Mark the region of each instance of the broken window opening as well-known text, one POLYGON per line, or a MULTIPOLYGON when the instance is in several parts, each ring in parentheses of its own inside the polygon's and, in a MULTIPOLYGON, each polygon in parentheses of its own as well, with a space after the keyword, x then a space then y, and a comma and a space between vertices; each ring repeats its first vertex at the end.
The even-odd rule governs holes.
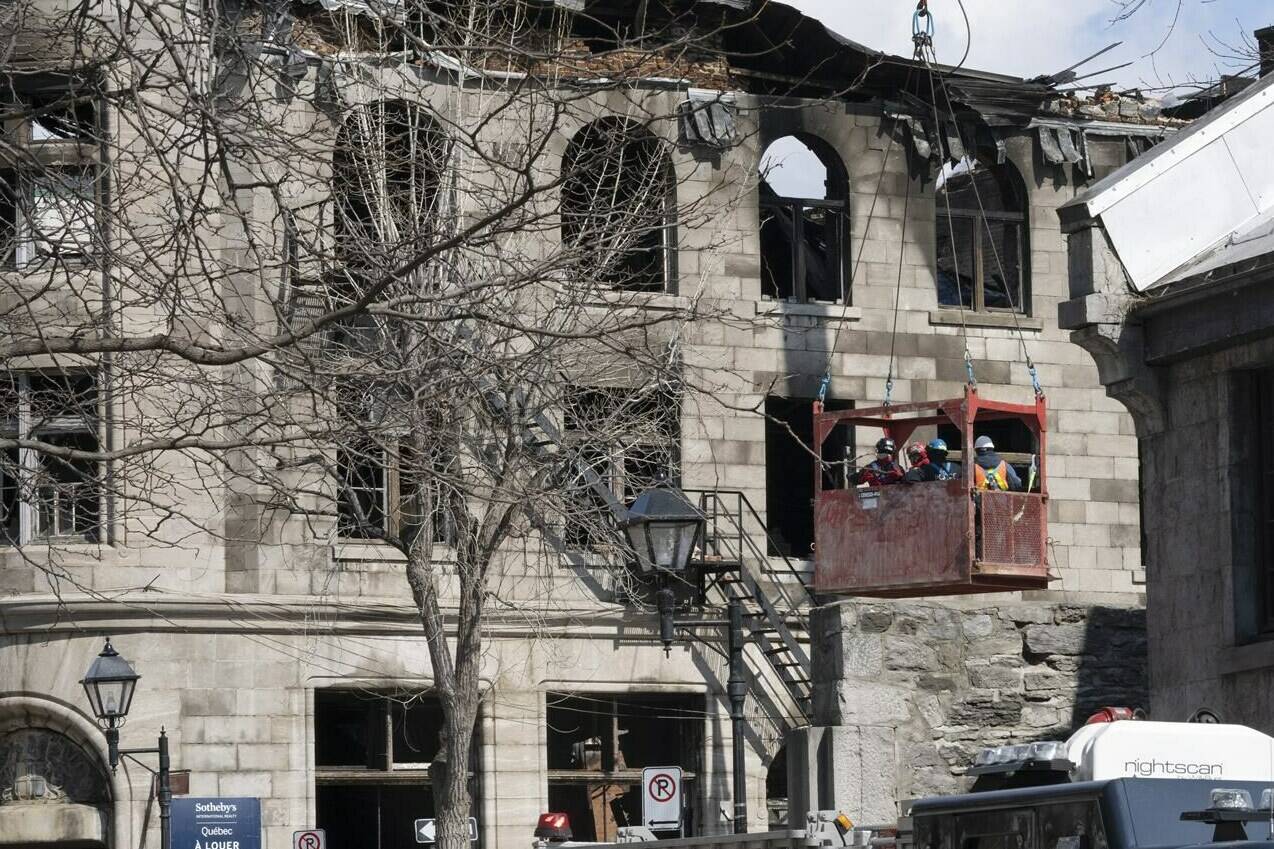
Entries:
POLYGON ((848 302, 849 213, 847 175, 842 162, 830 146, 813 136, 785 136, 769 144, 762 156, 760 166, 759 205, 762 297, 795 302, 848 302))
MULTIPOLYGON (((770 555, 807 559, 811 557, 814 541, 814 458, 810 448, 813 443, 813 400, 768 396, 765 400, 766 432, 766 505, 770 555)), ((840 424, 823 443, 822 456, 828 466, 824 471, 824 488, 844 488, 845 482, 854 472, 854 434, 851 428, 840 424)), ((853 402, 827 398, 823 404, 826 411, 853 409, 853 402)))
MULTIPOLYGON (((592 469, 616 498, 628 505, 642 492, 664 480, 678 483, 680 478, 680 402, 675 393, 662 387, 647 391, 609 387, 578 388, 564 403, 563 430, 567 447, 576 461, 592 469)), ((568 509, 564 519, 564 539, 570 547, 583 550, 594 549, 611 542, 624 546, 607 500, 588 483, 582 474, 574 475, 568 485, 568 509)))
POLYGON ((355 107, 340 129, 333 159, 333 183, 335 254, 342 273, 335 277, 334 301, 356 301, 366 290, 366 286, 428 250, 440 230, 442 192, 440 188, 451 146, 423 105, 399 101, 382 101, 355 107))
POLYGON ((938 175, 935 192, 936 236, 936 280, 939 305, 958 307, 976 311, 1006 311, 1027 312, 1027 223, 1025 186, 1011 164, 994 165, 993 161, 966 157, 956 164, 946 164, 938 175))
POLYGON ((583 694, 547 693, 546 702, 548 782, 550 810, 568 813, 575 841, 615 841, 618 827, 641 824, 642 769, 649 766, 680 766, 683 771, 683 798, 687 802, 685 835, 694 836, 695 790, 703 755, 703 724, 707 703, 702 695, 664 694, 583 694))
MULTIPOLYGON (((326 829, 329 838, 344 845, 375 849, 405 849, 416 845, 414 819, 434 816, 435 811, 428 770, 438 754, 443 717, 439 701, 434 696, 415 693, 372 693, 354 690, 326 689, 314 691, 314 744, 317 827, 326 829)), ((473 810, 480 809, 480 781, 476 768, 479 746, 476 736, 470 766, 473 810)))
POLYGON ((448 545, 455 542, 456 524, 446 500, 453 482, 447 480, 455 471, 455 464, 445 462, 439 451, 433 456, 423 456, 403 440, 390 437, 384 444, 370 439, 340 447, 337 452, 337 531, 339 536, 349 539, 378 539, 394 537, 409 545, 423 532, 431 534, 433 543, 448 545))
POLYGON ((97 122, 96 117, 96 105, 91 99, 77 98, 66 92, 41 92, 27 97, 27 105, 30 112, 30 141, 35 142, 51 141, 64 139, 91 142, 95 140, 97 122))
MULTIPOLYGON (((3 523, 3 543, 14 545, 40 541, 67 540, 95 542, 99 539, 101 510, 100 463, 90 460, 64 459, 31 449, 8 449, 0 458, 0 519, 3 523)), ((0 433, 9 438, 39 440, 54 446, 88 452, 100 451, 97 383, 92 374, 10 373, 0 385, 0 433)))
POLYGON ((584 127, 574 136, 563 159, 563 181, 560 207, 562 242, 568 253, 567 264, 586 281, 617 290, 651 292, 674 292, 676 243, 675 182, 671 161, 662 142, 643 126, 617 118, 603 118, 584 127))
POLYGON ((11 110, 5 121, 5 133, 12 146, 0 170, 0 260, 5 266, 23 268, 54 263, 81 263, 93 254, 99 234, 99 181, 96 140, 97 103, 82 95, 65 76, 47 75, 5 93, 11 110))

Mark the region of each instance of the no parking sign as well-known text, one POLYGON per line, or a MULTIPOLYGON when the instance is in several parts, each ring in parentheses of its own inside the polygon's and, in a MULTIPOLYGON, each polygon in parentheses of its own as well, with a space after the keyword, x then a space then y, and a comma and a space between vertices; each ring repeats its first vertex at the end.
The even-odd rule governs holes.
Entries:
POLYGON ((680 830, 682 826, 682 769, 676 766, 648 767, 643 770, 642 784, 643 794, 643 806, 642 823, 653 830, 680 830))

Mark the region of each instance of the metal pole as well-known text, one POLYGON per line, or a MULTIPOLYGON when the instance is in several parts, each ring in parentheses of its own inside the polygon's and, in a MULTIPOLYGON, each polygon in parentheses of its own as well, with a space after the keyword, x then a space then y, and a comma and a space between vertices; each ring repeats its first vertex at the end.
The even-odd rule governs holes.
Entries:
POLYGON ((744 639, 743 632, 743 607, 737 600, 729 603, 729 673, 727 690, 730 701, 732 732, 733 766, 734 831, 737 835, 748 832, 746 789, 745 740, 744 733, 744 706, 747 690, 747 684, 744 673, 743 660, 744 639))
POLYGON ((159 810, 161 834, 161 849, 171 849, 170 812, 172 795, 170 781, 170 762, 167 736, 162 727, 158 742, 158 758, 159 764, 157 797, 159 810))
POLYGON ((108 759, 111 770, 113 774, 116 772, 120 758, 119 743, 119 729, 112 724, 104 730, 108 746, 108 759))
POLYGON ((659 613, 659 620, 660 638, 665 651, 665 656, 669 657, 675 637, 675 631, 676 625, 675 621, 676 595, 672 588, 663 585, 656 593, 657 605, 659 613))

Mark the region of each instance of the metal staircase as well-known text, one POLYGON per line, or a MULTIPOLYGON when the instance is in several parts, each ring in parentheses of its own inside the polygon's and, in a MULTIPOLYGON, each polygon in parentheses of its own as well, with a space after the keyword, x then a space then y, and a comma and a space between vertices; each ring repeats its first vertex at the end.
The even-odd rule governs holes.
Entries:
MULTIPOLYGON (((685 495, 697 502, 707 521, 699 559, 691 562, 703 578, 702 598, 705 603, 724 606, 735 600, 745 605, 753 641, 801 714, 787 717, 796 724, 808 724, 812 714, 813 688, 809 655, 795 631, 804 630, 813 597, 805 574, 786 556, 771 557, 764 548, 774 542, 760 516, 743 492, 737 491, 684 489, 685 495)), ((532 422, 525 429, 528 443, 550 453, 561 449, 565 443, 555 423, 543 412, 532 415, 532 422)), ((618 523, 627 515, 627 509, 590 465, 576 461, 576 470, 583 482, 603 500, 618 523)), ((549 544, 576 565, 581 563, 578 552, 572 551, 548 519, 532 510, 531 518, 549 544)))
POLYGON ((707 520, 701 558, 695 564, 704 576, 705 600, 718 600, 722 605, 732 601, 741 601, 750 615, 751 633, 763 656, 807 721, 811 717, 813 689, 809 654, 793 629, 804 627, 813 598, 804 573, 786 556, 771 557, 762 546, 771 542, 768 529, 743 492, 715 490, 685 490, 687 495, 696 499, 707 520))

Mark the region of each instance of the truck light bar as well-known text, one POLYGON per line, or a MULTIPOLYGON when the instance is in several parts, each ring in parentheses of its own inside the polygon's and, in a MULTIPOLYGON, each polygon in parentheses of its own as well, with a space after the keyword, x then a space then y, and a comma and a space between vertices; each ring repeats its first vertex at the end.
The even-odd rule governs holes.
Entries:
POLYGON ((1047 741, 1027 744, 1019 744, 985 748, 978 753, 968 774, 973 775, 998 774, 1009 774, 1024 770, 1068 772, 1075 766, 1067 757, 1066 742, 1047 741))

